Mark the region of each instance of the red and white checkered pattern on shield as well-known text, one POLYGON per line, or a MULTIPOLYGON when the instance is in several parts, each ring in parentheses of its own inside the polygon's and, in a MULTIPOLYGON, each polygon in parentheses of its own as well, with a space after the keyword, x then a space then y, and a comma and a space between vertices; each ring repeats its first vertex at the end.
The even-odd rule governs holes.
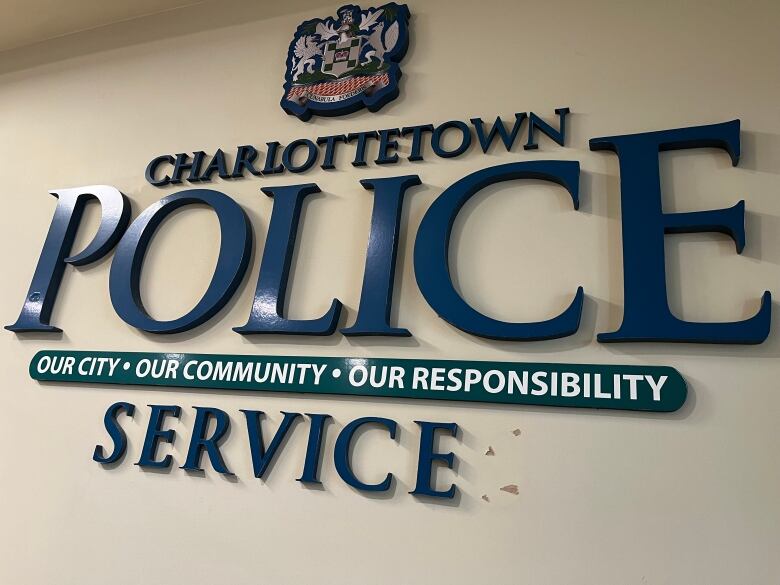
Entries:
POLYGON ((300 96, 310 95, 327 96, 336 96, 350 93, 363 87, 367 87, 371 85, 376 85, 381 87, 389 85, 389 76, 386 72, 381 74, 366 76, 358 76, 340 81, 325 82, 312 85, 305 85, 293 86, 287 94, 287 99, 293 99, 300 96))

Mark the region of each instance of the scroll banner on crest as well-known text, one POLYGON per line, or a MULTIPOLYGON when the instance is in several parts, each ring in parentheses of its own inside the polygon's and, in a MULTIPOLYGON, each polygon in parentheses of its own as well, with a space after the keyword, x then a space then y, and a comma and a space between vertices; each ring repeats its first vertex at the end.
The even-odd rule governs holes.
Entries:
POLYGON ((44 382, 136 385, 253 392, 273 392, 452 401, 518 405, 569 407, 666 412, 676 411, 684 404, 687 394, 686 382, 674 368, 663 366, 639 366, 370 358, 236 355, 55 350, 38 352, 31 361, 29 371, 32 378, 44 382))
POLYGON ((293 85, 286 96, 288 100, 300 100, 304 98, 312 101, 324 103, 337 102, 347 99, 364 92, 371 93, 390 84, 390 80, 387 72, 375 75, 349 77, 343 80, 323 82, 309 85, 293 85))

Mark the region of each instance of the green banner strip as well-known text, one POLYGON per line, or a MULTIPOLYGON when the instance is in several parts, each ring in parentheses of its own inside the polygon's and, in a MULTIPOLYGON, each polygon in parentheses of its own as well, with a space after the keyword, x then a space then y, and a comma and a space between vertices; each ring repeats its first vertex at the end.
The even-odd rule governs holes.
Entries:
POLYGON ((34 356, 29 367, 30 376, 39 381, 159 386, 212 389, 443 400, 489 403, 667 412, 678 410, 686 400, 687 388, 683 377, 672 367, 498 362, 476 361, 351 358, 83 351, 41 351, 34 356))

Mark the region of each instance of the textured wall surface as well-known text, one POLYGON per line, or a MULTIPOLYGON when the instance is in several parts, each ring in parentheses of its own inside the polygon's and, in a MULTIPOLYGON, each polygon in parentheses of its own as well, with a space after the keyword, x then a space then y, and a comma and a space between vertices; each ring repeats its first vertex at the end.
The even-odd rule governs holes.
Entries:
MULTIPOLYGON (((134 215, 177 187, 157 189, 144 182, 143 168, 156 155, 235 146, 475 117, 510 119, 514 112, 533 111, 553 122, 555 107, 571 107, 565 149, 542 136, 538 152, 473 149, 461 158, 441 160, 427 150, 427 162, 352 168, 353 146, 342 148, 336 170, 211 183, 246 208, 256 233, 253 267, 230 305, 208 324, 185 334, 157 338, 130 328, 115 315, 108 297, 109 258, 88 267, 67 270, 52 320, 65 331, 59 336, 0 334, 0 583, 24 585, 199 583, 464 584, 578 585, 776 583, 780 568, 780 464, 776 453, 780 439, 780 328, 776 303, 772 334, 764 344, 752 347, 656 344, 597 344, 595 334, 618 327, 623 305, 619 172, 614 154, 588 151, 588 138, 742 119, 742 156, 738 168, 719 150, 666 153, 660 157, 665 210, 718 209, 746 200, 747 247, 740 256, 725 236, 707 234, 667 236, 668 299, 676 315, 695 321, 737 320, 754 314, 764 289, 780 297, 780 10, 776 2, 563 2, 410 0, 412 38, 399 98, 381 111, 302 123, 279 109, 287 45, 300 21, 334 13, 339 4, 304 2, 262 8, 240 2, 208 3, 0 54, 0 155, 2 178, 0 316, 12 324, 26 293, 56 202, 46 191, 95 183, 115 185, 132 200, 134 215), (347 398, 37 384, 27 374, 29 359, 42 348, 498 360, 672 365, 689 381, 690 400, 677 414, 657 415, 347 398), (289 294, 289 315, 300 318, 320 317, 335 296, 344 302, 349 325, 358 307, 372 199, 358 179, 417 173, 424 184, 407 197, 392 322, 413 330, 412 339, 243 337, 230 330, 247 320, 272 204, 260 187, 316 181, 324 193, 307 204, 289 294), (538 320, 559 314, 581 284, 587 295, 580 331, 567 339, 530 343, 503 343, 474 338, 447 325, 428 307, 416 286, 411 258, 414 235, 424 212, 446 185, 492 163, 545 158, 581 161, 581 211, 574 211, 564 190, 540 184, 510 184, 487 190, 464 207, 453 232, 452 270, 462 295, 478 309, 504 320, 538 320), (136 462, 149 414, 148 404, 179 404, 184 408, 172 454, 182 465, 196 406, 215 406, 229 412, 234 428, 222 451, 238 478, 231 482, 208 468, 205 474, 143 472, 136 462), (320 491, 298 484, 307 438, 305 425, 297 426, 266 481, 254 479, 241 408, 264 410, 273 429, 284 411, 331 413, 320 491), (408 496, 415 479, 418 419, 458 422, 462 437, 441 442, 460 459, 456 470, 438 473, 439 486, 457 483, 461 496, 445 505, 408 496), (330 455, 338 428, 367 414, 394 418, 401 427, 397 444, 370 430, 355 453, 355 466, 367 482, 394 472, 397 486, 382 498, 367 497, 341 482, 330 455), (123 464, 107 470, 90 459, 95 444, 108 444, 101 418, 107 406, 120 399, 139 406, 134 420, 125 422, 131 445, 123 464), (518 495, 499 490, 516 483, 518 495)), ((154 317, 173 318, 193 307, 210 280, 219 244, 217 221, 207 209, 188 209, 170 218, 155 239, 143 272, 143 298, 154 317)), ((78 235, 79 248, 91 238, 86 228, 78 235)))

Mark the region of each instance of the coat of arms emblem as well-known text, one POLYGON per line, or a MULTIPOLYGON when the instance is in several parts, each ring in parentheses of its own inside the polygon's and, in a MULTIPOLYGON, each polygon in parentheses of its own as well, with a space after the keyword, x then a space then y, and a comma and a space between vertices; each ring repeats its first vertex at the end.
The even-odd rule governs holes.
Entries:
POLYGON ((389 3, 380 7, 363 10, 356 5, 346 5, 339 9, 336 17, 309 20, 299 26, 290 45, 282 106, 285 111, 306 121, 313 115, 336 116, 350 113, 365 107, 374 112, 399 95, 398 82, 401 75, 399 64, 408 49, 408 22, 410 14, 406 5, 389 3))

